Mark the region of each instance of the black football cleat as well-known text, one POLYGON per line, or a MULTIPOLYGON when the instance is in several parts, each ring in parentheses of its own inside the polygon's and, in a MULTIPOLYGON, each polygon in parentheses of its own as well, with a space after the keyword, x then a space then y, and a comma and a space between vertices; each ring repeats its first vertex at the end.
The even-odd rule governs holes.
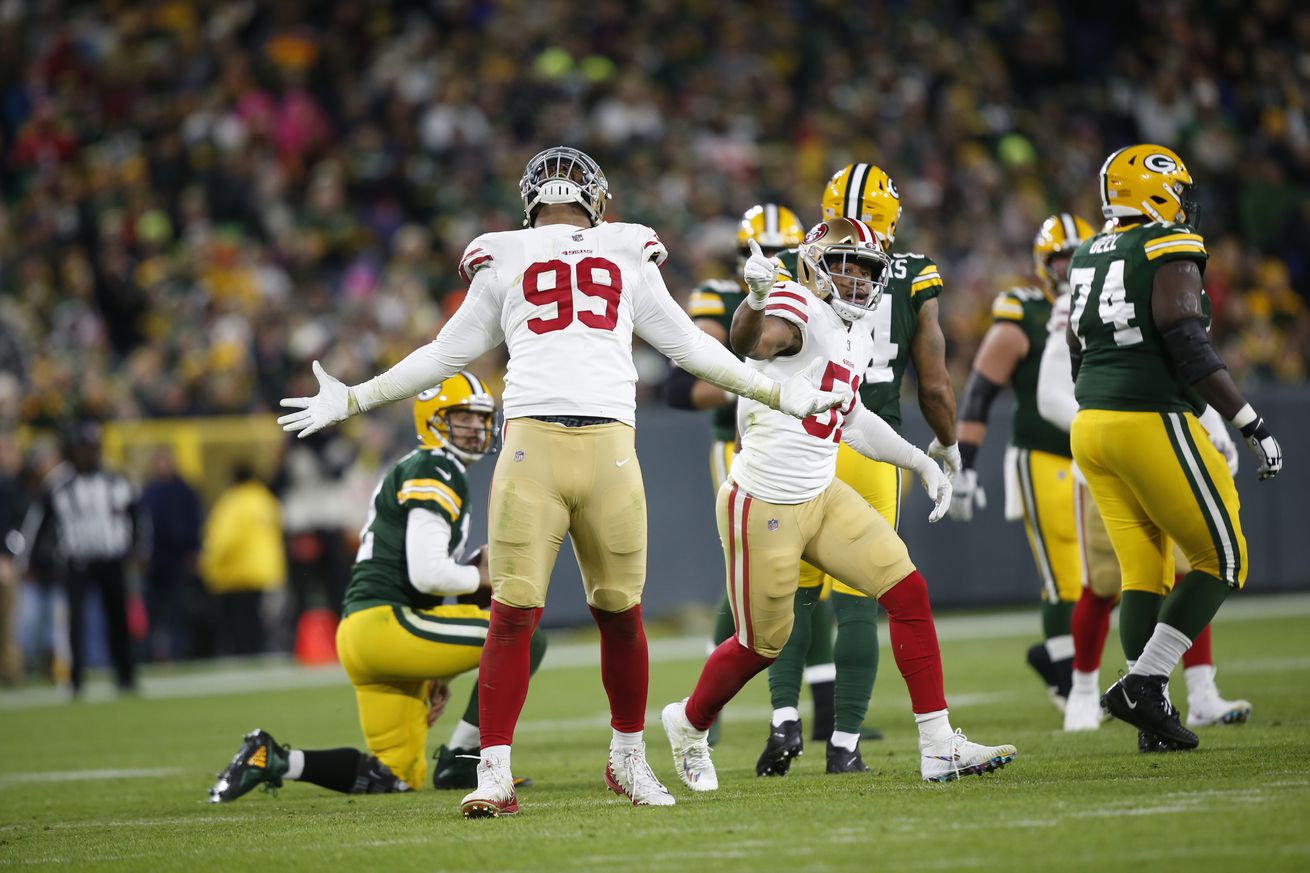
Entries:
POLYGON ((267 790, 281 788, 283 775, 288 771, 290 747, 279 746, 271 736, 261 729, 256 729, 245 736, 241 746, 225 770, 218 774, 217 781, 208 793, 210 803, 231 802, 261 785, 267 790))
POLYGON ((1138 750, 1142 753, 1161 753, 1179 751, 1187 751, 1188 748, 1162 739, 1143 730, 1139 730, 1138 737, 1138 750))
POLYGON ((848 750, 829 742, 827 746, 827 757, 826 770, 827 774, 858 773, 869 772, 869 768, 862 759, 858 745, 855 750, 848 750))
POLYGON ((1178 713, 1169 700, 1165 692, 1168 677, 1161 675, 1129 674, 1123 676, 1109 688, 1101 698, 1101 707, 1111 715, 1180 750, 1195 749, 1199 744, 1198 735, 1182 726, 1178 713))
POLYGON ((792 760, 803 753, 803 738, 801 724, 798 720, 791 720, 777 726, 772 726, 765 748, 758 760, 756 766, 756 776, 785 776, 789 770, 792 760))

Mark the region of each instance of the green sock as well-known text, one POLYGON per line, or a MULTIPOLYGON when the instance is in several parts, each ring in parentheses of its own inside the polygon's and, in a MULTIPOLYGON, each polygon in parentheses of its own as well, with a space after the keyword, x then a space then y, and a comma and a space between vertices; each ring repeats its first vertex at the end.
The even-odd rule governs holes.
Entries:
POLYGON ((1127 661, 1136 661, 1140 656, 1147 642, 1153 634, 1164 598, 1160 595, 1152 593, 1132 590, 1125 590, 1122 595, 1119 619, 1119 626, 1122 647, 1127 661))
POLYGON ((806 673, 813 703, 813 715, 810 726, 811 740, 827 742, 834 728, 834 723, 833 632, 834 616, 831 599, 819 599, 811 613, 811 639, 806 661, 806 673), (825 676, 819 679, 810 674, 811 668, 825 667, 825 676))
POLYGON ((831 597, 827 600, 818 600, 811 611, 811 634, 806 659, 806 666, 812 666, 833 663, 833 628, 834 614, 831 597))
POLYGON ((831 597, 837 621, 837 636, 834 648, 834 661, 837 667, 835 695, 835 731, 858 734, 866 716, 877 671, 879 652, 876 617, 878 604, 873 598, 834 593, 831 597))
POLYGON ((1075 604, 1074 602, 1059 601, 1053 604, 1043 599, 1041 606, 1041 617, 1043 629, 1044 639, 1050 639, 1055 637, 1071 635, 1071 619, 1075 604))
POLYGON ((734 635, 735 631, 735 624, 731 609, 731 605, 728 595, 725 593, 721 601, 715 620, 712 640, 715 647, 734 635))
MULTIPOLYGON (((547 647, 546 635, 538 629, 533 632, 530 642, 530 675, 535 673, 543 660, 547 647)), ((478 701, 479 703, 478 684, 475 680, 472 688, 467 706, 461 720, 472 726, 479 726, 478 701)))
POLYGON ((809 615, 818 601, 820 586, 806 588, 798 588, 794 600, 794 624, 791 636, 777 658, 768 669, 768 679, 773 709, 798 706, 806 656, 809 649, 812 623, 809 615))
POLYGON ((1194 640, 1212 620, 1220 607, 1232 590, 1226 583, 1211 575, 1195 570, 1185 575, 1175 586, 1172 591, 1164 600, 1159 612, 1159 621, 1167 624, 1194 640))

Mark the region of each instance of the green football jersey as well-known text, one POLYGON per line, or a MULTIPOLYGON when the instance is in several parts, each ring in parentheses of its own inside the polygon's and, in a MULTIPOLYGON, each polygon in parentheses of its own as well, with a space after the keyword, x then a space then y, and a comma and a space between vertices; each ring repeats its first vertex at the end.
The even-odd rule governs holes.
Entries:
POLYGON ((1011 428, 1010 444, 1022 449, 1037 450, 1071 458, 1069 434, 1050 423, 1039 414, 1037 406, 1037 386, 1041 360, 1048 334, 1048 325, 1053 303, 1040 288, 1013 288, 998 295, 994 302, 992 312, 995 323, 1013 323, 1022 330, 1029 342, 1028 354, 1017 364, 1010 381, 1015 397, 1011 428))
POLYGON ((864 377, 860 392, 863 403, 899 431, 902 423, 900 405, 901 384, 917 324, 919 311, 925 302, 940 295, 943 285, 939 270, 933 261, 920 253, 891 254, 890 277, 882 299, 874 311, 864 316, 860 323, 871 329, 874 342, 874 358, 864 377))
MULTIPOLYGON (((738 282, 727 279, 711 279, 704 282, 693 291, 688 302, 688 313, 694 319, 710 319, 721 325, 726 334, 730 333, 733 316, 738 306, 746 297, 745 289, 738 282)), ((711 410, 713 440, 734 442, 736 436, 735 403, 730 403, 711 410)))
POLYGON ((448 555, 457 555, 464 549, 469 529, 468 477, 463 463, 444 451, 420 448, 406 455, 390 468, 373 493, 370 512, 360 535, 360 544, 344 599, 344 615, 379 605, 402 605, 417 609, 431 608, 443 602, 441 596, 422 593, 411 584, 408 577, 405 541, 409 511, 417 508, 436 512, 450 524, 451 530, 448 555))
MULTIPOLYGON (((1202 412, 1205 404, 1198 394, 1179 379, 1162 337, 1153 320, 1151 299, 1155 272, 1162 264, 1181 259, 1194 260, 1204 270, 1207 254, 1202 237, 1187 225, 1152 222, 1096 235, 1077 248, 1070 266, 1071 324, 1083 348, 1083 358, 1076 384, 1076 395, 1080 408, 1138 411, 1202 412)), ((1208 320, 1210 300, 1202 292, 1202 306, 1208 320)))

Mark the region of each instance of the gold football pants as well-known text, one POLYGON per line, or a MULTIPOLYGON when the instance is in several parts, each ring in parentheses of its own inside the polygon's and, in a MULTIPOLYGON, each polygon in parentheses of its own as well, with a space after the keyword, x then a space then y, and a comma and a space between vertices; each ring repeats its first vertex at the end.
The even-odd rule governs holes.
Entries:
POLYGON ((1074 458, 1084 475, 1118 559, 1123 589, 1166 594, 1173 579, 1174 563, 1170 539, 1176 544, 1192 569, 1209 574, 1236 588, 1243 587, 1247 572, 1247 545, 1240 526, 1238 494, 1222 455, 1212 445, 1203 427, 1192 413, 1129 412, 1086 409, 1076 415, 1071 434, 1074 458))
POLYGON ((1047 603, 1076 602, 1081 595, 1082 573, 1074 504, 1074 483, 1071 471, 1071 459, 1055 454, 1030 449, 1017 449, 1018 480, 1022 497, 1025 530, 1042 586, 1042 597, 1047 603))
POLYGON ((490 614, 474 605, 452 605, 419 610, 385 604, 351 613, 339 623, 336 638, 338 656, 355 690, 360 723, 370 752, 413 789, 422 790, 426 783, 428 693, 431 679, 448 679, 478 667, 490 614))
POLYGON ((915 570, 905 545, 890 524, 847 484, 835 479, 821 495, 799 504, 774 504, 753 497, 731 481, 721 487, 715 509, 725 556, 728 592, 739 643, 766 657, 776 657, 791 635, 799 565, 802 558, 864 596, 879 597, 915 570))
POLYGON ((589 604, 606 612, 622 612, 640 602, 645 580, 647 548, 647 517, 643 479, 636 455, 633 427, 617 422, 575 428, 525 417, 509 420, 492 482, 489 509, 489 566, 495 600, 517 608, 544 607, 551 575, 565 534, 570 534, 589 604))
MULTIPOLYGON (((901 468, 868 458, 843 443, 838 447, 836 479, 848 485, 896 531, 899 527, 899 517, 904 481, 901 468)), ((808 588, 823 585, 825 598, 830 591, 855 596, 866 596, 860 591, 844 583, 803 560, 800 565, 799 586, 808 588)))

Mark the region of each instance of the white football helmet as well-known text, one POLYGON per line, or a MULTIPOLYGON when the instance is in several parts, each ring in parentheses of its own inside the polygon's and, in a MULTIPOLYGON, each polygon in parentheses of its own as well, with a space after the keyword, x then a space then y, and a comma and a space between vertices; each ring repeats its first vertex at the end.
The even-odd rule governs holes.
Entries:
POLYGON ((539 152, 527 164, 520 182, 520 193, 525 213, 524 226, 531 226, 534 211, 539 205, 573 203, 580 205, 588 214, 594 227, 601 222, 610 194, 606 177, 596 161, 580 150, 563 146, 556 146, 539 152))

